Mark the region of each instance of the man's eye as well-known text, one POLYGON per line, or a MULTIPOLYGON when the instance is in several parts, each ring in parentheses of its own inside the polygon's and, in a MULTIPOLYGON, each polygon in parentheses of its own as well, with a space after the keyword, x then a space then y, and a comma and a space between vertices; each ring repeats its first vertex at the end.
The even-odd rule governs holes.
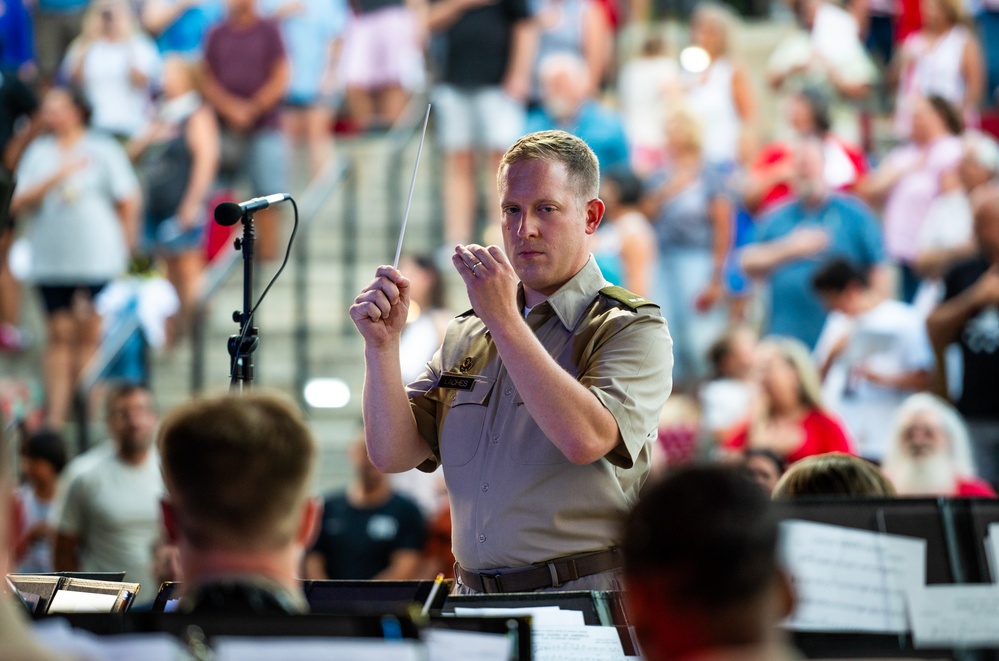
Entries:
POLYGON ((552 213, 556 211, 555 207, 551 205, 545 205, 541 207, 540 206, 540 211, 544 213, 552 213))

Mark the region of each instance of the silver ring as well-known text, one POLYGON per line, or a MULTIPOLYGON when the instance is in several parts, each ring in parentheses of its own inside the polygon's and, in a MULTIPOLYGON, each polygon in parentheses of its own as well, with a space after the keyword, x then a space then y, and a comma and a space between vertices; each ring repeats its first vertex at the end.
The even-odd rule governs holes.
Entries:
POLYGON ((470 269, 474 271, 476 267, 482 264, 481 262, 474 263, 476 264, 471 265, 470 269))

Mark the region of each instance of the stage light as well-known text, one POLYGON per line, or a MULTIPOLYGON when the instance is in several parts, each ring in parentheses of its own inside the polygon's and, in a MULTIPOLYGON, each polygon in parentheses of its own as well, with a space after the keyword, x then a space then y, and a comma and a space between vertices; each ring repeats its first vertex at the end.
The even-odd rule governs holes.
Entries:
POLYGON ((351 397, 350 388, 344 381, 334 378, 317 378, 309 381, 304 388, 304 397, 308 405, 313 408, 344 408, 349 402, 351 397))
POLYGON ((710 55, 702 48, 697 46, 689 46, 682 50, 679 57, 681 66, 687 71, 693 73, 702 73, 707 70, 711 63, 710 55))

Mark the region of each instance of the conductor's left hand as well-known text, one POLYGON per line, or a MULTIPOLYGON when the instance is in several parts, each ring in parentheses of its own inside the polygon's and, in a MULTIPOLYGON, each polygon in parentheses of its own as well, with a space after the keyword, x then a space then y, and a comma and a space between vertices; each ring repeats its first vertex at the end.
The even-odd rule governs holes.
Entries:
POLYGON ((452 262, 465 283, 470 302, 477 315, 487 327, 495 332, 504 324, 521 318, 517 295, 519 279, 502 249, 494 245, 486 247, 475 244, 456 246, 452 262))

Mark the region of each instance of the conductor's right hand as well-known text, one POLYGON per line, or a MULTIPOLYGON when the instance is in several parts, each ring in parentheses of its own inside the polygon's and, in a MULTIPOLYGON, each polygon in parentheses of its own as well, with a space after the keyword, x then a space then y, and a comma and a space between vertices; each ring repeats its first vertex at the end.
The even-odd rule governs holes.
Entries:
POLYGON ((350 317, 369 347, 378 348, 397 342, 407 322, 410 303, 409 288, 411 282, 396 269, 390 266, 380 266, 373 281, 356 297, 354 303, 350 308, 350 317))

